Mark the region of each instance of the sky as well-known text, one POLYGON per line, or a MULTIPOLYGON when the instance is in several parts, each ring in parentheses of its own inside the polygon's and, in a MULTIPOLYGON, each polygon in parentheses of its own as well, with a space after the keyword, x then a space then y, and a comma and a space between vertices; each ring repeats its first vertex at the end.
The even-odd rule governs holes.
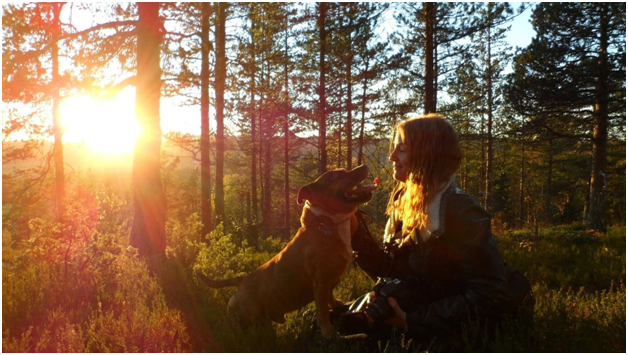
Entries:
MULTIPOLYGON (((522 14, 516 17, 513 21, 511 25, 511 29, 508 33, 506 39, 510 44, 513 48, 518 47, 525 47, 530 44, 533 37, 534 37, 535 33, 530 22, 530 18, 532 13, 532 8, 527 8, 522 14)), ((516 9, 520 6, 521 3, 510 2, 511 6, 516 9)))

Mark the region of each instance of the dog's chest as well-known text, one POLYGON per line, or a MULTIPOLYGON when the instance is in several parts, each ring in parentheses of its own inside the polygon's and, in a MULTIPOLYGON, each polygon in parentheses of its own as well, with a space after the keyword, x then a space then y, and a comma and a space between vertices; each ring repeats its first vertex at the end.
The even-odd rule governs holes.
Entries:
POLYGON ((350 256, 352 253, 351 238, 350 223, 344 223, 338 226, 338 233, 341 239, 344 244, 347 251, 350 256))

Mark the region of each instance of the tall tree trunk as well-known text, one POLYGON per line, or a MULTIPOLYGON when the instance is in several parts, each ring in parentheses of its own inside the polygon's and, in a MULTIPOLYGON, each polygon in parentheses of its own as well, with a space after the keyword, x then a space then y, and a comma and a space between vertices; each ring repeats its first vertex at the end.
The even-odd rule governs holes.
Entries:
POLYGON ((247 214, 246 216, 247 220, 247 224, 252 224, 251 202, 251 193, 249 192, 246 193, 247 207, 247 214))
MULTIPOLYGON (((467 155, 467 151, 465 148, 464 153, 464 167, 462 181, 462 190, 467 191, 468 173, 468 168, 469 164, 467 155)), ((469 135, 470 124, 470 120, 469 111, 467 108, 466 114, 465 131, 465 135, 469 135)))
MULTIPOLYGON (((438 85, 438 47, 437 36, 433 34, 432 38, 433 42, 433 49, 434 53, 433 58, 433 70, 432 74, 433 80, 433 102, 434 112, 436 112, 437 105, 438 85)), ((434 22, 436 22, 436 9, 434 9, 434 22)), ((435 2, 435 8, 437 5, 435 2)))
POLYGON ((51 55, 52 59, 52 88, 53 120, 53 127, 52 127, 54 138, 53 154, 55 166, 55 193, 54 197, 56 217, 57 222, 62 222, 65 211, 65 189, 64 166, 63 153, 62 130, 60 112, 60 103, 61 99, 60 94, 61 79, 59 73, 59 58, 58 51, 59 45, 58 43, 61 36, 61 29, 59 16, 62 8, 62 3, 53 3, 53 27, 51 55))
POLYGON ((605 232, 606 228, 603 222, 604 204, 606 197, 606 187, 607 183, 606 178, 607 152, 608 128, 608 105, 609 87, 608 80, 609 70, 608 66, 609 24, 608 4, 604 3, 598 4, 600 10, 599 19, 599 35, 600 45, 597 64, 597 83, 594 116, 595 122, 593 137, 593 167, 591 177, 590 199, 587 223, 587 228, 605 232))
POLYGON ((326 70, 325 66, 326 46, 327 35, 325 25, 327 13, 327 3, 323 2, 318 3, 318 21, 320 50, 319 55, 319 85, 318 89, 319 99, 318 115, 319 123, 319 174, 323 174, 327 169, 326 127, 327 114, 326 101, 326 70))
POLYGON ((589 212, 591 191, 591 177, 590 175, 587 179, 587 184, 585 196, 585 202, 583 210, 582 222, 586 225, 588 217, 589 212))
POLYGON ((200 139, 201 153, 201 210, 202 232, 202 239, 205 239, 208 233, 213 229, 212 218, 211 202, 210 143, 209 110, 209 78, 210 74, 209 65, 209 53, 211 45, 209 41, 210 13, 210 4, 206 2, 202 3, 201 26, 201 73, 200 77, 201 85, 201 98, 200 102, 201 108, 201 135, 200 139))
POLYGON ((485 184, 486 178, 486 149, 485 126, 485 119, 484 114, 481 114, 481 120, 480 149, 481 156, 480 173, 480 183, 478 187, 479 194, 481 197, 482 204, 485 208, 486 206, 485 184))
POLYGON ((286 15, 286 22, 284 43, 285 53, 284 69, 285 91, 285 98, 286 102, 284 124, 284 189, 285 211, 284 226, 285 224, 284 235, 284 239, 289 240, 291 235, 290 226, 290 195, 289 172, 289 108, 290 104, 289 89, 289 84, 288 63, 289 59, 288 50, 288 35, 289 28, 288 15, 286 15))
POLYGON ((493 106, 492 67, 491 40, 491 16, 492 4, 488 2, 488 8, 489 24, 487 27, 488 34, 487 39, 488 43, 487 60, 487 132, 486 149, 487 155, 486 162, 485 185, 485 207, 489 212, 492 212, 493 202, 493 179, 492 175, 493 157, 493 138, 492 134, 493 118, 493 106))
POLYGON ((265 157, 264 182, 265 186, 264 195, 264 208, 263 212, 264 216, 264 237, 266 238, 270 237, 271 233, 271 228, 270 217, 273 213, 271 194, 272 189, 271 186, 271 172, 272 168, 271 149, 271 143, 270 134, 266 135, 265 150, 265 157))
MULTIPOLYGON (((250 80, 251 96, 250 112, 251 118, 251 186, 252 204, 253 218, 257 224, 258 216, 257 180, 257 142, 256 131, 257 127, 255 111, 255 86, 256 88, 255 79, 256 72, 255 43, 256 39, 254 33, 255 25, 255 21, 251 21, 251 76, 250 80)), ((248 221, 252 224, 252 219, 248 221)))
POLYGON ((160 55, 160 46, 162 39, 162 23, 159 17, 159 3, 138 3, 139 18, 137 28, 137 79, 135 112, 141 127, 142 132, 136 141, 133 164, 132 184, 134 201, 134 219, 130 237, 130 244, 138 249, 141 256, 162 256, 165 252, 166 238, 165 233, 166 211, 166 200, 160 174, 161 162, 160 94, 161 82, 160 55))
POLYGON ((226 18, 226 10, 227 4, 223 2, 219 2, 216 17, 216 77, 215 81, 216 103, 216 184, 215 199, 216 225, 225 221, 224 182, 224 136, 224 96, 226 73, 226 56, 225 52, 226 38, 225 32, 226 18))
POLYGON ((465 153, 463 155, 463 162, 464 166, 462 174, 461 182, 461 186, 462 190, 466 190, 467 188, 468 168, 468 160, 466 150, 465 153))
POLYGON ((366 100, 368 80, 366 76, 366 71, 368 71, 369 63, 367 59, 363 82, 363 90, 362 97, 361 110, 360 131, 359 135, 358 160, 357 162, 358 166, 363 164, 363 157, 364 135, 365 116, 366 106, 366 100))
POLYGON ((519 228, 522 228, 524 224, 524 214, 525 194, 524 196, 525 190, 525 141, 522 141, 521 149, 520 170, 520 175, 519 198, 519 228))
POLYGON ((548 151, 548 161, 547 182, 547 186, 544 206, 545 214, 545 222, 551 222, 551 207, 552 191, 553 169, 553 139, 550 138, 548 144, 549 142, 548 151))
POLYGON ((347 84, 347 99, 346 103, 347 109, 347 120, 345 128, 346 132, 347 156, 347 170, 352 170, 352 109, 352 77, 353 55, 351 32, 350 32, 353 26, 353 21, 351 18, 349 23, 348 46, 348 59, 346 68, 347 84))
POLYGON ((434 36, 435 8, 435 4, 430 2, 425 2, 424 5, 425 27, 426 25, 425 34, 425 108, 424 110, 425 114, 430 113, 436 113, 436 103, 434 99, 434 36))
POLYGON ((286 114, 284 121, 284 197, 285 209, 284 222, 285 228, 284 237, 287 241, 290 237, 290 197, 289 174, 289 128, 288 115, 286 114))
MULTIPOLYGON (((262 214, 262 222, 266 223, 266 215, 264 210, 265 202, 265 189, 268 187, 265 185, 264 174, 264 166, 263 162, 264 156, 264 144, 267 138, 267 119, 265 107, 266 103, 263 91, 260 95, 259 104, 259 112, 258 116, 259 126, 259 139, 258 144, 259 148, 258 157, 258 164, 260 191, 260 200, 259 202, 262 214)), ((265 87, 264 76, 264 69, 262 66, 260 75, 261 87, 265 87)))

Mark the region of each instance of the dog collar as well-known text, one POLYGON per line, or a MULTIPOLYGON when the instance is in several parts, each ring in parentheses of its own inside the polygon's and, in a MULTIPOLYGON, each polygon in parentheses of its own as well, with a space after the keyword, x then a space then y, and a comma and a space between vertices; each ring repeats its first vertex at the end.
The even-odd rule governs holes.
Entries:
POLYGON ((349 215, 347 218, 337 222, 335 222, 330 218, 324 215, 320 216, 316 214, 312 209, 311 211, 311 206, 307 201, 306 204, 302 219, 303 224, 307 227, 311 227, 315 228, 319 230, 327 237, 329 237, 333 234, 332 229, 333 228, 337 229, 338 226, 344 224, 350 220, 352 215, 349 215))

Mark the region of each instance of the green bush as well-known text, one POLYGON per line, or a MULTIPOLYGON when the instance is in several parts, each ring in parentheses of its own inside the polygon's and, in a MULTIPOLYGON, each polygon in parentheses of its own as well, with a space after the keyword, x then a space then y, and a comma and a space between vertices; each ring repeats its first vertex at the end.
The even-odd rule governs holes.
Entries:
POLYGON ((190 350, 188 334, 179 311, 167 307, 162 290, 134 249, 128 246, 128 226, 122 222, 115 228, 103 228, 115 232, 105 233, 98 230, 101 211, 93 195, 86 189, 77 189, 71 192, 67 223, 61 224, 35 218, 29 222, 31 238, 21 243, 6 242, 3 247, 3 348, 7 352, 78 352, 125 351, 171 352, 190 350))

